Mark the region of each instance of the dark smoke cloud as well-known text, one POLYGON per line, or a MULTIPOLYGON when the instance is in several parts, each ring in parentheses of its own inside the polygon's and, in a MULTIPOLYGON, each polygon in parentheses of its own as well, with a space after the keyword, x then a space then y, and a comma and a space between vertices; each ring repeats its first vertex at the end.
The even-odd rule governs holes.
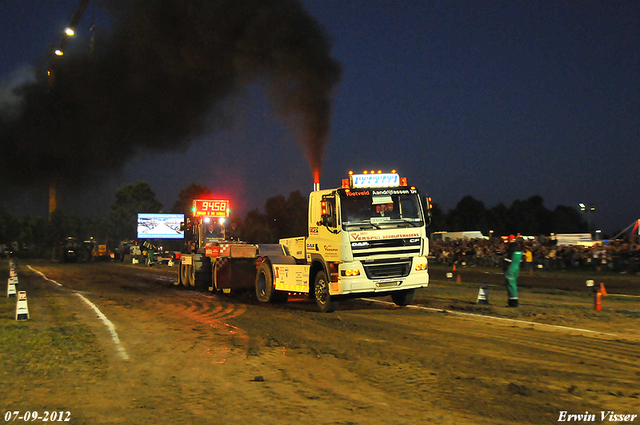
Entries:
POLYGON ((222 102, 232 97, 250 83, 263 84, 281 117, 295 121, 312 170, 320 170, 329 127, 332 90, 339 80, 340 66, 330 55, 330 43, 323 29, 295 0, 107 0, 102 2, 114 21, 109 35, 97 35, 94 49, 86 48, 80 53, 70 53, 52 62, 55 79, 52 85, 45 79, 20 86, 15 92, 22 98, 20 113, 6 108, 0 109, 0 176, 11 184, 32 185, 53 180, 69 185, 88 181, 118 170, 139 151, 148 150, 159 152, 184 150, 193 139, 215 128, 223 118, 222 102))

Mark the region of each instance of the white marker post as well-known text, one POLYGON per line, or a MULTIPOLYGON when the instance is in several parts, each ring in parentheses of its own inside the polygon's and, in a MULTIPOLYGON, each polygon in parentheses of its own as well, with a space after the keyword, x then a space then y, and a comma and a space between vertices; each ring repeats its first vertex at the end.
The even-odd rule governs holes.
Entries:
POLYGON ((482 282, 481 287, 480 287, 476 303, 485 305, 489 304, 488 284, 486 282, 482 282))
POLYGON ((17 278, 12 277, 8 279, 7 296, 8 298, 17 296, 16 295, 16 289, 15 285, 17 278))
POLYGON ((16 320, 20 321, 23 320, 28 320, 29 316, 27 298, 26 291, 21 291, 18 293, 18 297, 16 309, 16 320))

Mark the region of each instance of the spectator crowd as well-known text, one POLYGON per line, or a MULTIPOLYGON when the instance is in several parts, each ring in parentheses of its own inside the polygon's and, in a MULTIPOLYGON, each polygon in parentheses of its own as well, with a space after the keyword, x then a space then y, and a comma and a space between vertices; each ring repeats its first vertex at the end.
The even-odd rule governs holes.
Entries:
MULTIPOLYGON (((623 273, 640 273, 640 236, 635 235, 621 240, 604 241, 594 246, 570 245, 557 245, 555 240, 544 237, 528 238, 519 240, 524 252, 521 267, 521 271, 528 271, 533 268, 563 270, 561 269, 605 270, 623 273)), ((502 268, 504 255, 508 245, 499 237, 494 237, 490 239, 463 239, 444 241, 430 241, 430 256, 436 264, 496 267, 502 268)))

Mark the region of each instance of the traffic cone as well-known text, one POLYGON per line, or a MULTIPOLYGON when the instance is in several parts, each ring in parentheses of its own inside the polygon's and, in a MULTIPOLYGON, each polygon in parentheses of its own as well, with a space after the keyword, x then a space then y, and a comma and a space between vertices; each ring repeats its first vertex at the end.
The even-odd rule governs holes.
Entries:
POLYGON ((461 283, 461 278, 460 274, 457 274, 457 278, 456 283, 459 284, 461 283))
POLYGON ((602 296, 606 296, 608 295, 606 291, 603 283, 601 281, 600 288, 600 292, 602 296))
POLYGON ((454 273, 456 270, 456 266, 457 265, 453 264, 453 269, 454 273))
POLYGON ((595 311, 601 311, 601 295, 602 295, 600 291, 598 291, 595 293, 594 302, 594 307, 595 311))
POLYGON ((481 287, 480 287, 477 299, 477 304, 482 304, 486 305, 489 304, 488 295, 488 285, 486 282, 482 282, 481 287))
POLYGON ((28 320, 29 316, 27 298, 26 291, 20 291, 18 294, 18 298, 16 308, 16 320, 20 321, 23 320, 28 320))

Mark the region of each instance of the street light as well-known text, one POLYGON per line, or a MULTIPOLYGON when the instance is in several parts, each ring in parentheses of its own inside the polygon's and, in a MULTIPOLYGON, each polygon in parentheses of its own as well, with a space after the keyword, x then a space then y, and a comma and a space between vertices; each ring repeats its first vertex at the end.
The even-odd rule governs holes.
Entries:
POLYGON ((593 236, 591 230, 591 213, 596 211, 595 210, 595 204, 593 203, 589 204, 589 206, 588 206, 583 203, 579 203, 579 206, 581 211, 586 213, 588 224, 588 229, 589 233, 593 236))

